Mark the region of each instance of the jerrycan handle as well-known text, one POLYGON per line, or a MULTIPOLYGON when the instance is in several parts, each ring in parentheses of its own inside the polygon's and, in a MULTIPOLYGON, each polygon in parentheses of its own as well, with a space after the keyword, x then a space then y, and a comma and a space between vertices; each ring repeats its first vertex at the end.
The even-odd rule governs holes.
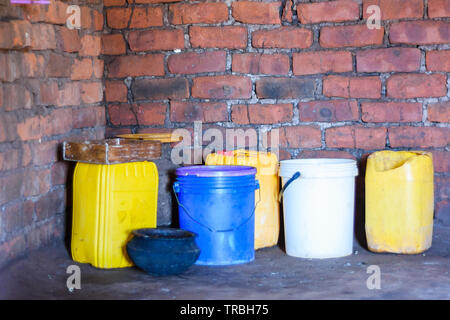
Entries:
POLYGON ((281 199, 285 191, 290 184, 301 176, 300 172, 297 171, 285 184, 281 190, 279 194, 279 196, 278 201, 281 202, 281 199))

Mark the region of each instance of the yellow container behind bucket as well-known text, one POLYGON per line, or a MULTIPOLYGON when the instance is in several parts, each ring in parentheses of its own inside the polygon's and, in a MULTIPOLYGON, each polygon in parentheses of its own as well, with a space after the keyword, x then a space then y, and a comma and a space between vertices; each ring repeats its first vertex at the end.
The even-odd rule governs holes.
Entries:
POLYGON ((278 160, 276 154, 262 152, 242 150, 236 150, 227 152, 213 153, 209 154, 205 162, 206 165, 239 165, 252 166, 257 168, 256 178, 259 182, 260 186, 260 190, 256 191, 255 198, 256 205, 255 216, 255 249, 277 245, 280 225, 279 214, 279 204, 278 200, 279 188, 278 165, 278 160))
POLYGON ((156 165, 152 162, 134 162, 110 165, 98 164, 90 164, 78 162, 75 168, 73 186, 73 218, 71 247, 73 259, 78 262, 89 263, 98 268, 119 268, 133 265, 126 252, 126 244, 130 238, 131 230, 141 228, 156 228, 156 217, 158 186, 158 175, 156 165))
POLYGON ((366 172, 366 219, 365 224, 368 246, 371 251, 411 254, 421 253, 431 247, 432 239, 434 202, 432 153, 417 151, 381 151, 371 154, 368 158, 366 172))

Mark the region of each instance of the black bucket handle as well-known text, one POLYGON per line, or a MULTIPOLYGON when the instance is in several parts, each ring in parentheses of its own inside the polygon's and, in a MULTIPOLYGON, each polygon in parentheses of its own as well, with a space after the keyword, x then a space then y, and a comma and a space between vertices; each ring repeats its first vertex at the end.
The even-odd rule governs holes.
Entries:
POLYGON ((261 198, 259 182, 256 179, 256 187, 258 190, 259 198, 254 207, 251 215, 247 218, 238 226, 234 228, 217 230, 210 227, 200 222, 193 218, 188 209, 182 204, 180 202, 177 195, 177 191, 175 190, 176 186, 179 187, 176 181, 175 183, 174 183, 172 188, 175 195, 176 200, 179 206, 179 207, 183 208, 188 217, 193 221, 203 227, 207 229, 211 232, 227 232, 234 231, 238 229, 245 224, 254 216, 255 212, 257 206, 261 200, 261 198))
POLYGON ((278 201, 281 202, 281 199, 285 191, 290 184, 301 176, 300 172, 298 171, 296 172, 295 172, 293 176, 287 181, 281 190, 279 194, 279 196, 278 201))

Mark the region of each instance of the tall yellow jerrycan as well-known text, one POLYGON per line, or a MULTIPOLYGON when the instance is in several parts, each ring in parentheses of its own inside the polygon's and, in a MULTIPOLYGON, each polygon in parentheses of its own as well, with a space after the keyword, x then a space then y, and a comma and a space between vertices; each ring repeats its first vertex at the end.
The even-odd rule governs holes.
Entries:
POLYGON ((274 153, 242 150, 213 153, 209 154, 205 162, 206 165, 238 165, 251 166, 257 168, 256 179, 259 181, 260 189, 256 191, 255 198, 255 249, 277 245, 280 225, 278 196, 279 192, 278 161, 277 157, 274 153))
POLYGON ((106 165, 108 164, 95 164, 78 162, 75 168, 73 186, 73 219, 71 245, 72 257, 76 262, 89 263, 98 268, 118 268, 132 266, 133 264, 126 252, 126 244, 130 240, 132 230, 142 228, 155 228, 157 215, 158 175, 156 165, 152 162, 143 161, 106 165))
POLYGON ((408 254, 416 254, 424 251, 431 247, 433 227, 434 196, 433 181, 433 169, 432 154, 428 152, 416 151, 379 151, 368 156, 365 181, 366 185, 366 215, 365 224, 366 234, 369 250, 376 252, 386 252, 408 254))

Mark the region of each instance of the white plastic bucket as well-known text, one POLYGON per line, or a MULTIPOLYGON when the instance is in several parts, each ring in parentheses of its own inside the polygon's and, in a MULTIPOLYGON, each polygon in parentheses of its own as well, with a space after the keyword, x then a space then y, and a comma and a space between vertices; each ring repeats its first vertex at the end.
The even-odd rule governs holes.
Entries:
POLYGON ((358 174, 356 161, 348 159, 300 159, 281 161, 279 174, 282 178, 283 192, 283 204, 286 253, 291 256, 305 258, 333 258, 345 256, 352 254, 353 246, 353 240, 355 189, 355 178, 358 174))

